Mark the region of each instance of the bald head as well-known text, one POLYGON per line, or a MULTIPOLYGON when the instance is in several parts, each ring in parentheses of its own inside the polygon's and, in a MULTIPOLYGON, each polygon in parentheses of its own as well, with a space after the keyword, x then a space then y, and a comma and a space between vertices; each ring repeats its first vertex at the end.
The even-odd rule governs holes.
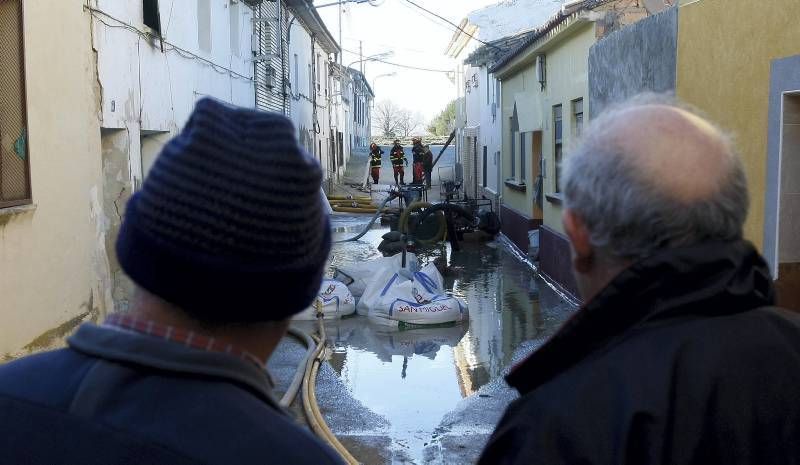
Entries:
POLYGON ((662 104, 645 104, 626 108, 609 115, 604 133, 599 134, 595 143, 605 145, 626 158, 629 165, 643 181, 667 195, 683 203, 688 203, 714 195, 718 190, 722 181, 730 170, 734 157, 727 137, 707 121, 684 109, 662 104))
POLYGON ((638 97, 601 115, 588 126, 581 142, 568 153, 565 161, 563 182, 566 207, 577 214, 587 226, 594 246, 613 257, 631 260, 643 258, 662 248, 691 245, 707 240, 729 240, 741 237, 748 206, 747 186, 741 163, 728 137, 715 126, 692 111, 662 96, 647 95, 638 97))

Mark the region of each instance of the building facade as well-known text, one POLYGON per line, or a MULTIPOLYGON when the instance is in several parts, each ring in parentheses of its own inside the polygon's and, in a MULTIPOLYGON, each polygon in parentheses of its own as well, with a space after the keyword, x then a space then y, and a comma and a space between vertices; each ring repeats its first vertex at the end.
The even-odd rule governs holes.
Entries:
POLYGON ((91 46, 91 19, 84 9, 82 0, 37 1, 5 0, 0 3, 0 71, 0 194, 0 361, 49 347, 83 321, 95 319, 110 308, 109 276, 104 237, 107 221, 103 205, 104 192, 100 159, 99 88, 91 46))
MULTIPOLYGON (((340 168, 341 148, 334 141, 341 96, 334 95, 329 65, 340 51, 309 0, 200 0, 181 2, 150 0, 68 0, 33 2, 7 0, 0 2, 0 69, 0 89, 0 250, 0 355, 4 360, 59 343, 79 323, 128 306, 133 286, 117 264, 113 248, 128 198, 139 188, 163 145, 182 128, 198 99, 208 96, 240 106, 281 112, 291 117, 298 128, 298 139, 317 157, 330 180, 340 168)), ((349 132, 342 132, 342 141, 352 140, 349 132)))
POLYGON ((647 17, 650 13, 635 0, 573 2, 542 25, 522 45, 499 61, 491 70, 501 80, 502 172, 503 187, 501 213, 504 234, 521 250, 528 251, 531 245, 529 237, 538 237, 539 272, 573 296, 577 295, 577 287, 571 272, 569 244, 561 225, 562 201, 560 178, 562 162, 567 155, 569 147, 580 135, 589 113, 589 53, 592 46, 611 32, 647 17))
POLYGON ((642 22, 638 27, 616 33, 595 46, 591 53, 590 98, 594 111, 601 109, 609 103, 643 91, 674 92, 679 99, 696 107, 724 129, 732 133, 746 170, 751 198, 750 210, 745 227, 745 236, 760 249, 770 265, 778 291, 779 304, 800 310, 800 224, 796 220, 800 214, 797 161, 800 154, 800 133, 797 129, 800 88, 800 32, 791 19, 800 16, 800 4, 791 0, 780 0, 767 6, 743 0, 718 1, 698 0, 683 2, 677 7, 642 22), (614 58, 626 71, 624 81, 615 77, 619 71, 601 66, 614 58))
POLYGON ((251 7, 244 3, 225 0, 201 0, 186 3, 177 11, 171 3, 148 0, 121 2, 113 0, 95 0, 88 10, 92 24, 92 48, 96 54, 97 80, 100 87, 100 132, 104 195, 102 205, 108 222, 105 242, 112 280, 112 293, 115 309, 126 310, 134 287, 117 262, 114 245, 128 199, 139 188, 163 145, 179 132, 191 113, 197 99, 211 97, 242 107, 255 107, 255 81, 250 39, 254 16, 251 7))
POLYGON ((348 68, 347 71, 351 84, 353 129, 351 136, 351 146, 353 151, 357 150, 361 151, 365 150, 369 147, 371 136, 371 110, 374 99, 374 93, 366 78, 362 72, 352 68, 348 68))

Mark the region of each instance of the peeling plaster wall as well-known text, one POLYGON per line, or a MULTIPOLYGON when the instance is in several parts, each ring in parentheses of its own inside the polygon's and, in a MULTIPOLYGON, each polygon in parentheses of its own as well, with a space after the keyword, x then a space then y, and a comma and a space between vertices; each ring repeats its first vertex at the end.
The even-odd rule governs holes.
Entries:
POLYGON ((97 56, 97 77, 100 93, 102 136, 102 156, 96 161, 102 164, 103 195, 98 201, 104 221, 104 230, 97 233, 108 263, 108 290, 116 310, 127 310, 133 285, 118 265, 114 247, 127 200, 141 185, 146 174, 163 145, 185 125, 197 100, 209 96, 243 107, 255 107, 255 100, 250 45, 253 11, 242 2, 233 3, 228 0, 210 0, 210 48, 200 48, 198 1, 159 2, 162 37, 166 43, 144 33, 142 0, 91 0, 92 6, 101 11, 85 14, 92 17, 93 37, 85 42, 84 48, 93 47, 97 56))
POLYGON ((211 51, 202 50, 199 45, 198 28, 198 3, 191 1, 180 2, 179 7, 163 1, 159 3, 162 35, 167 42, 162 45, 160 40, 137 33, 130 28, 144 31, 142 1, 93 0, 94 7, 117 19, 111 19, 101 13, 94 13, 94 47, 98 55, 97 69, 102 92, 102 124, 104 128, 123 129, 129 132, 130 175, 135 188, 140 186, 143 176, 140 142, 141 133, 156 132, 168 132, 174 135, 186 122, 197 100, 207 95, 243 107, 254 107, 253 65, 249 60, 252 11, 241 2, 233 4, 226 0, 211 0, 211 51), (231 40, 232 9, 238 16, 239 32, 238 49, 231 40), (208 62, 230 69, 244 77, 233 75, 220 68, 213 68, 208 62), (203 59, 192 58, 187 52, 197 55, 203 59), (173 49, 170 43, 186 51, 173 49))
POLYGON ((678 8, 673 8, 626 27, 601 40, 591 48, 589 56, 589 108, 593 119, 611 104, 618 103, 641 92, 669 92, 674 93, 676 84, 677 42, 678 24, 678 8))
POLYGON ((106 289, 108 273, 105 255, 97 239, 102 233, 104 218, 98 211, 99 199, 102 195, 100 152, 100 134, 89 16, 83 11, 82 0, 24 1, 24 32, 31 184, 34 206, 14 215, 0 209, 0 360, 59 344, 78 322, 96 318, 107 309, 106 289))

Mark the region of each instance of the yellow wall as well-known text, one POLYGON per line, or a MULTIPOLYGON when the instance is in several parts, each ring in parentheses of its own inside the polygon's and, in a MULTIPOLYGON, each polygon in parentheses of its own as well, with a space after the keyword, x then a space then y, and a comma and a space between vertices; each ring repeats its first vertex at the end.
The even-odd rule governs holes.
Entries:
MULTIPOLYGON (((501 91, 502 103, 501 113, 502 123, 501 129, 502 133, 502 147, 501 151, 502 157, 502 181, 511 178, 511 142, 510 119, 513 114, 516 94, 526 92, 532 92, 539 94, 539 86, 536 76, 534 61, 522 69, 516 74, 501 82, 502 87, 501 91)), ((525 192, 514 190, 503 184, 503 202, 506 206, 515 210, 531 219, 533 212, 533 196, 532 192, 533 180, 527 179, 527 187, 525 192)), ((530 160, 526 165, 526 170, 530 172, 530 160)), ((517 159, 517 179, 519 176, 519 163, 517 159)))
POLYGON ((716 122, 734 133, 745 163, 751 194, 751 209, 745 228, 746 237, 761 248, 763 238, 770 74, 770 64, 773 59, 800 54, 800 28, 797 22, 800 17, 800 0, 772 0, 768 2, 747 0, 701 0, 681 7, 679 13, 677 88, 676 92, 679 98, 698 107, 716 122))
POLYGON ((93 317, 103 310, 107 302, 101 289, 107 288, 105 273, 107 267, 102 238, 100 134, 89 17, 82 9, 83 0, 25 0, 24 29, 29 141, 32 194, 35 207, 14 215, 0 209, 0 361, 21 353, 39 349, 59 341, 79 320, 93 317))
MULTIPOLYGON (((583 97, 585 121, 584 126, 588 123, 588 63, 589 49, 595 42, 595 29, 592 23, 584 23, 547 52, 547 85, 543 94, 542 105, 542 114, 544 119, 543 154, 546 160, 546 174, 544 188, 545 195, 555 193, 556 166, 554 156, 554 139, 552 118, 554 105, 562 104, 563 124, 562 149, 564 157, 568 156, 570 145, 574 140, 572 118, 572 101, 583 97)), ((562 206, 544 199, 544 225, 563 233, 561 217, 562 206)))

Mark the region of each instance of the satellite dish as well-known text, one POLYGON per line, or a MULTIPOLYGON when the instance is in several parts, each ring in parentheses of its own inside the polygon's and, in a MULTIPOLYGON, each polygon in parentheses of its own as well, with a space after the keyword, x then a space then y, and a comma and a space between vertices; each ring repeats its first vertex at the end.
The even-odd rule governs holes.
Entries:
POLYGON ((644 7, 648 12, 650 14, 655 14, 659 13, 672 6, 675 0, 643 0, 644 7))

